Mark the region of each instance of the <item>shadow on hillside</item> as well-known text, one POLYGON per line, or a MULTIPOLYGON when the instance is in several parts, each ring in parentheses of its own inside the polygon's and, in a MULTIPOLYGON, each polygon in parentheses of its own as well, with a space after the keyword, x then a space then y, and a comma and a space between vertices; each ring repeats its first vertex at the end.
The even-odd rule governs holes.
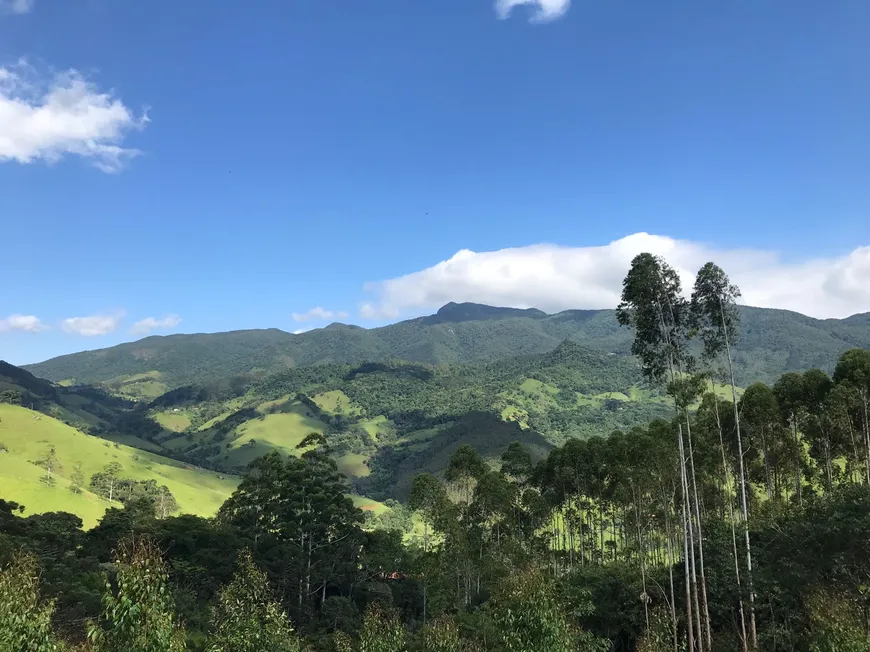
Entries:
POLYGON ((433 377, 433 371, 423 366, 405 363, 393 366, 385 363, 375 362, 368 362, 360 365, 349 371, 344 378, 345 381, 351 381, 361 375, 375 373, 382 373, 401 378, 407 378, 425 382, 429 380, 433 377))
POLYGON ((497 415, 486 412, 469 412, 455 420, 423 444, 411 441, 382 448, 371 460, 372 476, 358 481, 359 489, 380 499, 393 498, 404 501, 416 476, 421 473, 439 474, 448 466, 451 456, 461 444, 471 445, 487 460, 496 462, 511 442, 520 441, 532 454, 536 460, 543 457, 554 447, 539 433, 521 429, 517 423, 502 421, 497 415))

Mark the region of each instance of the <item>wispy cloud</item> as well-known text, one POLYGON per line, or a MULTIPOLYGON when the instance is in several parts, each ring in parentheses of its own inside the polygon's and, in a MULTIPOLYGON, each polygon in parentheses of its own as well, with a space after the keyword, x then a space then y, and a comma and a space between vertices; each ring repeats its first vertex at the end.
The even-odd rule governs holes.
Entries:
POLYGON ((375 297, 359 307, 362 318, 384 320, 440 306, 450 301, 466 301, 513 307, 534 307, 552 312, 569 309, 615 308, 619 300, 622 280, 635 254, 646 252, 663 255, 681 274, 685 286, 690 287, 696 271, 707 261, 716 261, 743 290, 743 303, 755 306, 786 309, 821 318, 846 316, 870 310, 870 247, 860 247, 842 257, 785 262, 778 252, 752 249, 726 249, 695 242, 642 233, 637 233, 602 246, 570 247, 542 244, 481 253, 461 250, 451 258, 426 269, 393 279, 367 284, 364 288, 375 297))
POLYGON ((30 12, 33 8, 34 4, 34 0, 0 0, 0 15, 5 14, 12 14, 21 15, 30 12))
POLYGON ((321 321, 335 319, 345 319, 349 317, 349 313, 342 311, 337 311, 329 310, 319 306, 317 306, 304 313, 292 313, 293 320, 297 322, 306 322, 314 320, 319 320, 321 321))
POLYGON ((49 329, 38 317, 31 315, 25 315, 16 314, 8 316, 4 319, 0 319, 0 332, 17 331, 24 331, 34 333, 45 331, 49 329))
POLYGON ((124 312, 120 311, 109 314, 101 314, 82 317, 75 317, 64 319, 61 325, 62 329, 66 332, 88 337, 105 335, 115 331, 124 316, 124 312))
POLYGON ((182 319, 177 315, 173 314, 159 318, 149 317, 136 322, 132 326, 130 330, 131 334, 138 335, 145 335, 157 330, 164 330, 173 328, 181 323, 182 319))
POLYGON ((79 156, 88 160, 102 172, 119 172, 128 160, 140 154, 138 150, 121 146, 131 131, 143 128, 148 122, 147 115, 137 115, 110 92, 102 91, 76 71, 71 70, 43 78, 25 60, 10 67, 0 67, 0 162, 13 161, 24 164, 37 162, 54 163, 69 155, 79 156))
POLYGON ((496 0, 495 4, 495 8, 499 18, 504 19, 509 18, 514 8, 525 5, 531 6, 534 10, 530 21, 540 23, 552 21, 562 17, 568 10, 571 4, 571 0, 496 0))

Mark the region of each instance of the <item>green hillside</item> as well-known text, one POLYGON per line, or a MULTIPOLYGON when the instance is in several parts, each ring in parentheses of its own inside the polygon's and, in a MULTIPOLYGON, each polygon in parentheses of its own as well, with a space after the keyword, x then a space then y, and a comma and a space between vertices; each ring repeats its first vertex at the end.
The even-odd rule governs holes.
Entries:
MULTIPOLYGON (((628 354, 631 334, 618 326, 612 310, 575 310, 549 315, 539 311, 450 303, 432 315, 373 329, 337 324, 296 335, 276 329, 207 334, 155 336, 105 349, 63 356, 25 367, 38 376, 52 380, 103 385, 122 395, 152 399, 167 389, 224 378, 254 373, 267 374, 315 364, 353 364, 364 360, 380 362, 396 359, 432 364, 445 364, 492 361, 508 357, 550 351, 566 338, 602 353, 628 354)), ((743 335, 736 352, 740 385, 756 380, 771 381, 786 371, 819 367, 827 370, 840 352, 854 346, 870 346, 870 315, 860 315, 840 320, 818 320, 787 311, 745 307, 741 309, 743 335)))
POLYGON ((27 506, 27 513, 66 511, 79 515, 87 526, 94 524, 110 504, 86 489, 90 477, 114 461, 121 465, 120 477, 135 480, 153 479, 170 490, 177 500, 180 512, 208 516, 213 515, 235 487, 237 479, 201 469, 129 446, 117 444, 81 432, 51 417, 20 406, 0 403, 0 496, 27 506), (48 486, 40 480, 46 470, 34 463, 46 456, 52 446, 56 453, 58 465, 53 474, 56 480, 55 486, 48 486), (71 477, 79 463, 85 479, 85 490, 78 494, 70 492, 71 477))
POLYGON ((634 359, 594 351, 566 341, 548 353, 513 357, 493 362, 433 366, 400 361, 295 368, 258 379, 180 387, 151 402, 147 415, 161 425, 149 434, 147 441, 179 459, 229 473, 238 473, 253 459, 272 450, 298 456, 300 442, 310 433, 324 434, 342 471, 352 480, 358 492, 381 498, 403 496, 412 477, 422 469, 440 473, 458 444, 472 441, 486 458, 496 460, 511 441, 522 440, 538 455, 568 439, 630 428, 670 412, 662 396, 644 387, 634 359))

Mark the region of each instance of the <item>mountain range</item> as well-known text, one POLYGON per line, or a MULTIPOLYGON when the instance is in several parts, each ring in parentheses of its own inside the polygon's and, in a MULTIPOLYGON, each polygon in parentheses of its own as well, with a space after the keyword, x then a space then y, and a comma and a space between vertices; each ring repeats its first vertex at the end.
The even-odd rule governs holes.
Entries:
MULTIPOLYGON (((235 375, 256 374, 262 376, 302 366, 402 360, 433 365, 491 361, 518 355, 546 353, 566 339, 604 354, 629 355, 632 334, 617 324, 613 310, 570 310, 550 315, 535 309, 502 308, 470 303, 448 303, 434 314, 371 329, 337 323, 297 335, 276 329, 234 331, 221 333, 154 336, 108 348, 57 357, 25 368, 40 377, 68 384, 102 384, 128 395, 154 398, 169 389, 235 375)), ((757 380, 771 382, 783 372, 817 367, 829 370, 839 353, 851 347, 870 347, 870 312, 843 319, 815 319, 790 311, 741 307, 741 334, 735 352, 740 385, 757 380)))

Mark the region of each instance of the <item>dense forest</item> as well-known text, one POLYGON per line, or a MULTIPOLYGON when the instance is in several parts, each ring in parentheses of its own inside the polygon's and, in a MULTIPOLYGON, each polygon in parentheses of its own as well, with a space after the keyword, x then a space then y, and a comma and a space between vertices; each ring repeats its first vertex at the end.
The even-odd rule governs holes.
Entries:
MULTIPOLYGON (((460 429, 443 473, 418 473, 408 488, 406 502, 376 516, 353 507, 332 446, 345 444, 328 433, 311 433, 291 456, 274 451, 253 460, 214 519, 168 514, 153 491, 132 492, 122 508, 111 507, 95 528, 83 530, 79 518, 60 512, 22 517, 20 505, 0 501, 0 650, 190 651, 529 652, 706 652, 740 650, 821 652, 870 651, 870 350, 848 349, 821 368, 783 374, 769 384, 754 382, 739 392, 733 351, 742 331, 737 290, 717 265, 705 264, 688 294, 665 260, 643 253, 631 263, 615 318, 631 337, 630 350, 646 383, 660 394, 656 415, 630 429, 572 436, 535 451, 523 440, 506 445, 496 460, 487 459, 460 429)), ((387 365, 343 370, 361 385, 346 394, 362 405, 401 403, 407 395, 380 383, 401 367, 410 387, 432 369, 387 365)), ((470 371, 468 383, 442 383, 422 412, 426 417, 483 382, 470 371)), ((579 352, 565 347, 552 354, 564 357, 566 369, 579 352)), ((275 395, 286 393, 290 376, 276 380, 275 395)), ((182 392, 162 400, 182 402, 191 399, 182 392)), ((543 380, 556 386, 568 381, 552 375, 543 380)))

